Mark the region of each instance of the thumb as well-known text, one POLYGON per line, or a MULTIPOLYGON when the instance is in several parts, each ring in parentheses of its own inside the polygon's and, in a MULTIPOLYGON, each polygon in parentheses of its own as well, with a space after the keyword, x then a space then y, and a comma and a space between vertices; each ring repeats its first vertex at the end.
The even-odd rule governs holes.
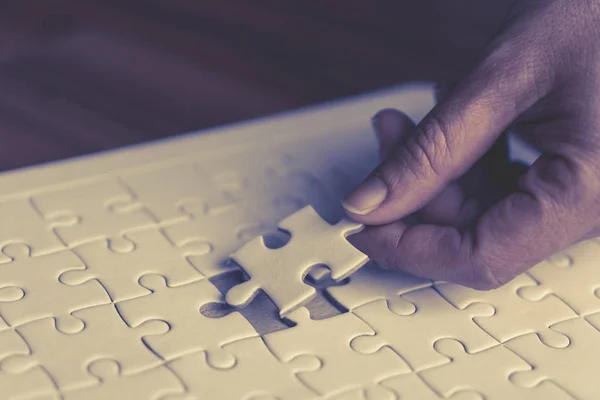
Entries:
POLYGON ((531 106, 541 95, 542 85, 535 81, 539 76, 523 58, 522 51, 519 58, 512 57, 513 51, 502 50, 493 53, 445 99, 429 113, 409 136, 388 153, 385 159, 344 201, 343 205, 353 219, 366 224, 383 224, 398 220, 424 206, 450 182, 460 177, 487 151, 502 132, 519 114, 531 106))

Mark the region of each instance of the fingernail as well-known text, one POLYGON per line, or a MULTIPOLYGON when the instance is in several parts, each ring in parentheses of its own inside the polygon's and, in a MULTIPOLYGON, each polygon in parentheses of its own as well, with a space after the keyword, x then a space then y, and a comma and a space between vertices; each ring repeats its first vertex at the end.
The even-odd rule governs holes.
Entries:
POLYGON ((364 182, 341 203, 345 209, 355 214, 364 215, 376 209, 386 199, 388 191, 387 186, 377 175, 372 175, 364 182))

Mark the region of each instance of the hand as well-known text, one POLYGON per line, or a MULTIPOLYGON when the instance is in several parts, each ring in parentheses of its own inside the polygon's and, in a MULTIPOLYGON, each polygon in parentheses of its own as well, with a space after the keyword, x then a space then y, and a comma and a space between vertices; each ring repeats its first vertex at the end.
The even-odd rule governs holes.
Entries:
POLYGON ((369 226, 362 233, 349 237, 353 244, 383 265, 428 278, 458 283, 478 289, 497 288, 553 253, 595 232, 600 225, 600 3, 595 0, 518 0, 502 31, 491 43, 481 62, 416 127, 402 114, 388 110, 379 113, 375 121, 384 158, 380 166, 343 202, 350 217, 369 226), (509 167, 501 140, 507 127, 541 150, 542 154, 530 168, 509 167), (415 211, 419 224, 409 226, 400 219, 415 211))

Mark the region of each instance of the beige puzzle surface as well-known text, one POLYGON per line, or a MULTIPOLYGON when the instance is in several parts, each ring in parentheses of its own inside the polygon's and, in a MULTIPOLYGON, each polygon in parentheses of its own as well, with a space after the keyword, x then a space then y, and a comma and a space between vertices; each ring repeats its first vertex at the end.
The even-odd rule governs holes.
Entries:
MULTIPOLYGON (((89 157, 6 173, 0 176, 0 399, 160 399, 261 400, 600 399, 600 241, 594 240, 565 249, 496 291, 481 292, 380 269, 347 243, 345 237, 361 227, 342 219, 341 199, 377 164, 377 151, 369 120, 377 110, 394 105, 418 120, 434 105, 429 85, 412 85, 294 112, 89 157)), ((526 148, 517 146, 512 156, 530 161, 533 154, 526 148)))

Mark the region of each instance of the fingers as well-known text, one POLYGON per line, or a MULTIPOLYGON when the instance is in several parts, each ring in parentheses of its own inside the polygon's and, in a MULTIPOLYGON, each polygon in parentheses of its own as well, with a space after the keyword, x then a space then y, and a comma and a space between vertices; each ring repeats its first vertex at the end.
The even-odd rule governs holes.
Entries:
POLYGON ((595 219, 582 217, 581 209, 590 209, 596 200, 593 191, 587 188, 591 180, 579 166, 563 159, 542 156, 521 179, 519 191, 508 196, 485 212, 468 230, 461 232, 457 228, 434 225, 418 225, 409 227, 400 222, 379 226, 372 226, 349 238, 356 247, 384 265, 427 278, 457 283, 478 289, 490 289, 502 285, 555 252, 569 245, 595 228, 595 219))
POLYGON ((384 161, 358 188, 345 199, 344 206, 353 219, 368 224, 385 224, 399 219, 424 206, 448 184, 459 177, 480 158, 515 117, 531 105, 536 98, 536 91, 530 89, 536 84, 532 81, 530 67, 526 62, 516 62, 504 53, 489 58, 446 99, 436 106, 417 127, 415 131, 388 153, 384 161), (507 66, 498 72, 497 64, 507 62, 507 66))
MULTIPOLYGON (((440 194, 416 213, 416 214, 422 222, 462 226, 471 221, 477 213, 477 202, 472 198, 468 199, 460 186, 455 183, 450 183, 440 194)), ((413 133, 415 126, 411 119, 400 111, 393 109, 385 109, 378 112, 373 118, 373 127, 379 143, 380 158, 383 160, 391 150, 409 135, 413 133)))

